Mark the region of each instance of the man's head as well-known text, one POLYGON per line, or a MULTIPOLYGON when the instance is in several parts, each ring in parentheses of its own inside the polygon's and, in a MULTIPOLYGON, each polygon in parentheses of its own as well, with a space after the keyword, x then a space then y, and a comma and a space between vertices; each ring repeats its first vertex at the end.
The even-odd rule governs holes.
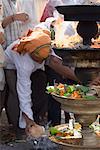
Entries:
POLYGON ((50 34, 48 30, 43 30, 39 28, 38 28, 34 30, 29 33, 28 36, 24 37, 20 40, 20 43, 17 48, 17 52, 25 54, 23 53, 29 53, 30 56, 34 59, 39 61, 40 58, 40 61, 45 59, 49 56, 50 50, 51 41, 50 34))

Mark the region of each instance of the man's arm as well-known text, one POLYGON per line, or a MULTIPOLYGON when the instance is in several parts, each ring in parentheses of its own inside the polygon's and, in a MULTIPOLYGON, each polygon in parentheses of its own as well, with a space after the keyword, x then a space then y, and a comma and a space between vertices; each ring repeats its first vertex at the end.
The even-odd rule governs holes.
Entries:
POLYGON ((3 28, 6 28, 7 26, 15 21, 19 21, 26 22, 29 18, 29 16, 25 13, 18 13, 20 14, 16 14, 8 16, 7 17, 3 19, 2 24, 3 28))
POLYGON ((62 60, 56 57, 57 56, 52 56, 52 54, 49 59, 49 63, 48 66, 52 68, 54 70, 61 75, 65 77, 79 82, 79 81, 76 76, 73 70, 69 68, 69 67, 62 64, 62 60))
MULTIPOLYGON (((25 60, 23 55, 21 58, 20 54, 17 54, 17 58, 15 58, 15 64, 17 71, 17 89, 20 105, 20 111, 22 112, 22 116, 19 117, 23 119, 20 120, 25 120, 26 124, 26 127, 30 127, 29 126, 31 122, 31 126, 33 121, 34 124, 33 113, 31 107, 32 106, 31 95, 31 82, 30 77, 32 72, 31 65, 29 67, 27 64, 27 57, 25 60)), ((21 121, 19 122, 20 127, 25 128, 24 123, 25 122, 21 121)))
POLYGON ((0 29, 0 44, 3 44, 5 41, 4 34, 0 29))

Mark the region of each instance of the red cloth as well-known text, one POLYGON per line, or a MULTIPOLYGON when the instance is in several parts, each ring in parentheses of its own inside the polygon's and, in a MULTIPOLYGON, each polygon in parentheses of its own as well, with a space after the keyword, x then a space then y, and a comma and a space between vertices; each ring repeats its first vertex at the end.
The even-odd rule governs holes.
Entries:
POLYGON ((40 20, 40 22, 44 22, 48 17, 53 17, 53 12, 55 9, 55 8, 47 3, 44 9, 42 16, 40 20))

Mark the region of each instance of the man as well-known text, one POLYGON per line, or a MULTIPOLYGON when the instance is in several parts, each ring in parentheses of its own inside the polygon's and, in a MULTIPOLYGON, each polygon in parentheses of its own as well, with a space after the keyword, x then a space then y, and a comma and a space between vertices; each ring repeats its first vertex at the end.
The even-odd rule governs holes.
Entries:
POLYGON ((28 21, 29 17, 27 14, 22 12, 23 13, 18 12, 20 13, 17 13, 14 3, 13 4, 12 0, 3 0, 3 20, 2 25, 4 29, 6 41, 4 45, 4 48, 8 48, 6 47, 9 46, 12 42, 16 40, 21 36, 20 23, 20 22, 24 23, 24 24, 28 21))
MULTIPOLYGON (((19 126, 22 128, 26 128, 27 133, 30 134, 32 134, 28 131, 30 131, 31 126, 34 126, 34 130, 38 131, 41 127, 36 124, 33 117, 34 116, 31 106, 32 108, 32 102, 34 105, 34 103, 31 98, 31 82, 30 78, 33 71, 34 72, 38 69, 42 69, 44 68, 44 64, 46 61, 47 65, 48 65, 57 72, 64 76, 77 81, 77 79, 74 73, 70 68, 63 65, 62 64, 62 60, 51 50, 50 49, 50 44, 51 40, 50 38, 50 34, 47 30, 37 29, 31 32, 25 37, 20 40, 16 41, 7 48, 5 52, 6 56, 6 60, 7 64, 11 64, 12 68, 17 70, 17 90, 18 94, 20 111, 19 126)), ((7 66, 10 70, 10 66, 8 65, 7 66)), ((40 106, 43 107, 44 104, 40 106)))
MULTIPOLYGON (((2 26, 4 30, 5 41, 3 45, 4 50, 7 49, 5 48, 11 44, 11 43, 19 38, 21 34, 19 21, 25 23, 28 19, 28 15, 24 13, 16 13, 16 9, 14 4, 13 4, 12 0, 3 0, 2 2, 3 10, 2 14, 3 14, 2 26)), ((1 97, 2 103, 6 102, 6 106, 7 116, 10 124, 12 124, 12 121, 17 127, 17 119, 19 115, 19 113, 16 113, 16 110, 18 110, 17 103, 15 109, 14 108, 15 112, 14 114, 13 112, 13 107, 15 104, 15 102, 18 102, 18 97, 16 91, 14 87, 15 87, 16 77, 16 71, 12 69, 12 70, 7 69, 6 71, 5 69, 6 85, 4 91, 0 94, 2 95, 1 97), (11 116, 13 113, 14 115, 12 119, 11 116), (7 96, 7 97, 4 96, 8 95, 7 96), (6 89, 7 87, 7 91, 6 89), (11 104, 12 102, 12 106, 11 104)))

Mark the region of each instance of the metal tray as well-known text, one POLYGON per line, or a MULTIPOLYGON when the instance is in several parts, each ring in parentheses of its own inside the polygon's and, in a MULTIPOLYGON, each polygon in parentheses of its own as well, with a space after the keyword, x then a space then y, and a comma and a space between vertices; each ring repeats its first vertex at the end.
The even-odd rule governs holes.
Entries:
POLYGON ((65 20, 76 21, 100 21, 100 6, 96 5, 65 5, 63 6, 58 6, 55 8, 59 11, 58 12, 64 15, 65 20))

